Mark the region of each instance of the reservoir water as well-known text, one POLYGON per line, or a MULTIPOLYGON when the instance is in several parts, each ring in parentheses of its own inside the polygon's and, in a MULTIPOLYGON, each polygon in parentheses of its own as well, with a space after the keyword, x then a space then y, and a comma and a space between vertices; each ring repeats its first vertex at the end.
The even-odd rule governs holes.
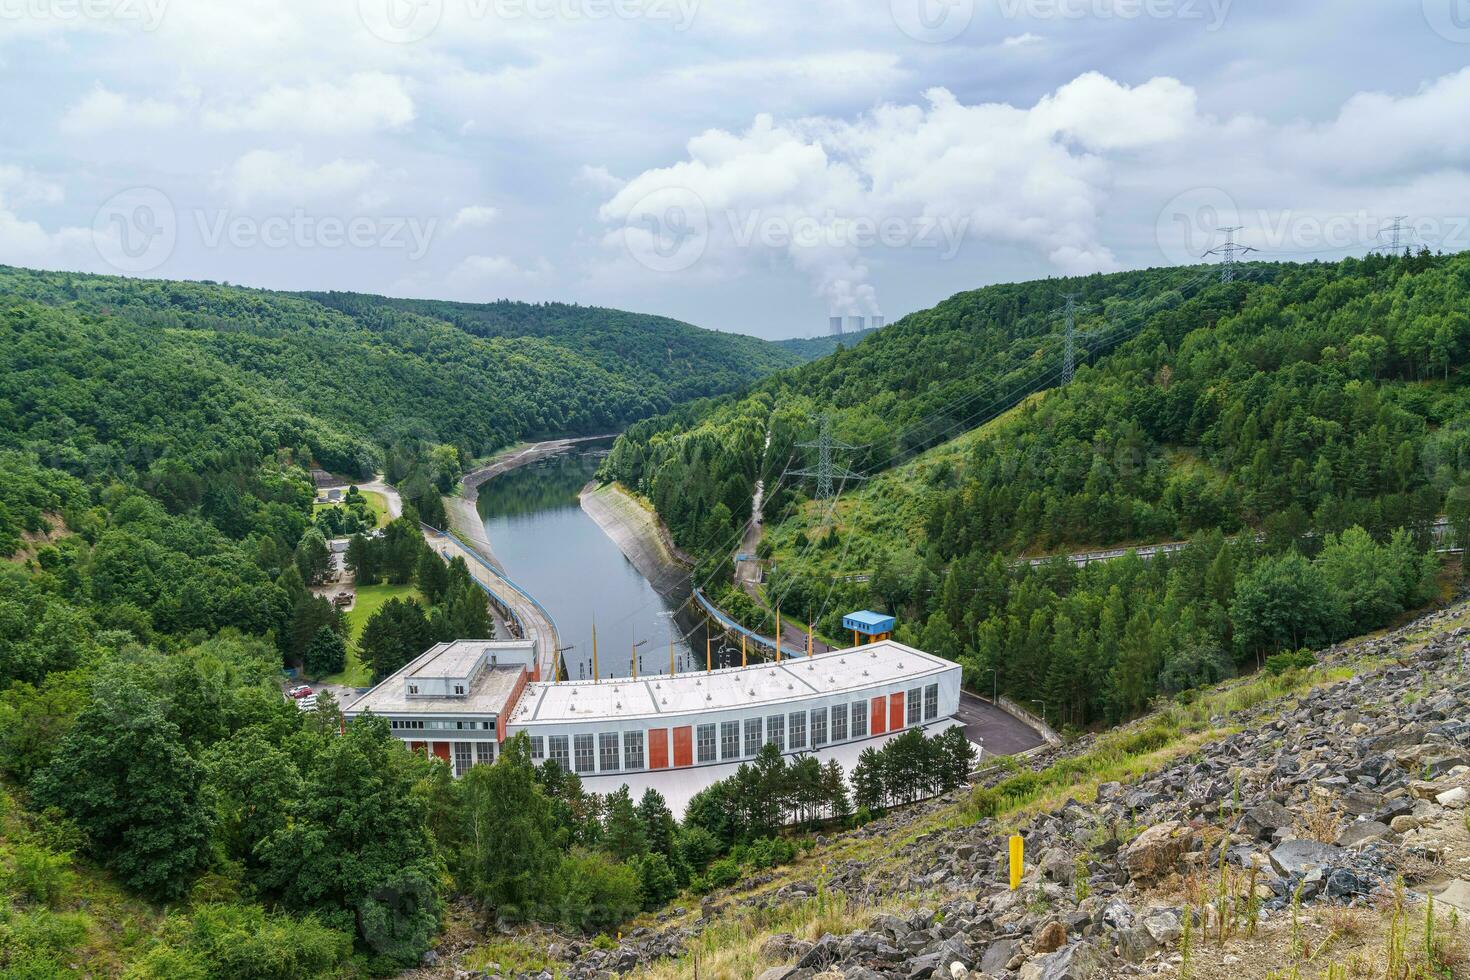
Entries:
MULTIPOLYGON (((660 595, 580 506, 579 491, 592 479, 608 444, 585 443, 566 453, 524 466, 489 480, 478 489, 477 508, 493 551, 506 574, 541 603, 556 622, 570 680, 592 678, 592 632, 595 623, 601 677, 628 676, 632 671, 633 650, 638 650, 638 675, 668 673, 672 640, 676 670, 705 669, 706 633, 703 618, 689 600, 687 583, 671 596, 660 595)), ((716 635, 715 666, 739 662, 739 648, 719 649, 716 635)))

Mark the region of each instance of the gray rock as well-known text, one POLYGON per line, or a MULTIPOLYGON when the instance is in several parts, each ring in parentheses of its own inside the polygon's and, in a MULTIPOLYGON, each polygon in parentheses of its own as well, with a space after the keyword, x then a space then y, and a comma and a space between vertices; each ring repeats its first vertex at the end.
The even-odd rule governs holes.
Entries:
POLYGON ((1356 821, 1347 825, 1335 840, 1336 847, 1353 848, 1384 839, 1392 834, 1391 829, 1382 823, 1375 821, 1356 821))
POLYGON ((1269 839, 1273 831, 1292 826, 1294 821, 1290 812, 1281 804, 1273 800, 1268 800, 1245 811, 1242 817, 1243 830, 1261 840, 1269 839))
POLYGON ((1463 912, 1470 912, 1470 881, 1463 879, 1457 879, 1445 887, 1436 897, 1437 902, 1450 905, 1463 912))
POLYGON ((1082 942, 1043 956, 1034 957, 1023 965, 1020 971, 1020 980, 1085 980, 1102 974, 1103 958, 1091 943, 1082 942))
POLYGON ((1118 947, 1124 958, 1133 963, 1140 963, 1159 947, 1148 929, 1140 925, 1121 929, 1117 934, 1118 947))
POLYGON ((1314 868, 1326 868, 1347 863, 1345 854, 1340 848, 1305 839, 1286 840, 1271 851, 1270 860, 1277 873, 1285 877, 1304 873, 1314 868))
POLYGON ((1181 910, 1172 908, 1150 908, 1142 915, 1141 924, 1156 945, 1169 946, 1178 940, 1182 934, 1183 922, 1181 910))
POLYGON ((995 977, 1005 970, 1007 964, 1020 948, 1019 940, 1012 939, 1002 939, 990 944, 980 958, 979 968, 982 972, 995 977))

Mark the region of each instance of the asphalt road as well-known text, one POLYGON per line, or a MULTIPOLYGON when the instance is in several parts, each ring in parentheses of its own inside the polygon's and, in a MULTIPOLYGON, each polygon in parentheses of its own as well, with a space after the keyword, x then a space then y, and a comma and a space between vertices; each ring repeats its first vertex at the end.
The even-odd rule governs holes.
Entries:
POLYGON ((986 754, 1008 755, 1042 745, 1044 740, 1038 733, 1023 722, 975 695, 961 691, 957 718, 965 727, 966 734, 970 741, 981 745, 986 754))

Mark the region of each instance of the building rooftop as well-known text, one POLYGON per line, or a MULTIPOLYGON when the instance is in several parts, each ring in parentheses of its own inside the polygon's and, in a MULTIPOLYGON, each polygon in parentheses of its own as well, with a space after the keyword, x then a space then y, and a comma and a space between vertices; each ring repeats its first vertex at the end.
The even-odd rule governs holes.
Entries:
POLYGON ((895 624, 895 617, 868 610, 862 610, 847 614, 843 619, 844 627, 849 628, 865 629, 874 632, 884 632, 891 631, 895 624))
POLYGON ((617 720, 686 715, 697 711, 745 708, 862 689, 876 685, 931 676, 956 667, 951 662, 890 640, 864 646, 747 667, 627 679, 529 684, 510 718, 510 724, 567 723, 604 719, 617 720))
POLYGON ((499 713, 503 710, 531 656, 531 640, 459 640, 435 645, 344 708, 349 715, 370 711, 376 714, 437 714, 460 715, 499 713), (469 677, 479 659, 495 656, 503 651, 507 664, 500 666, 487 665, 476 674, 464 696, 410 696, 407 692, 408 679, 460 679, 469 677))
POLYGON ((469 676, 481 659, 498 650, 523 650, 526 645, 523 641, 459 640, 454 642, 438 644, 410 662, 402 672, 403 676, 420 679, 429 678, 463 678, 469 676))

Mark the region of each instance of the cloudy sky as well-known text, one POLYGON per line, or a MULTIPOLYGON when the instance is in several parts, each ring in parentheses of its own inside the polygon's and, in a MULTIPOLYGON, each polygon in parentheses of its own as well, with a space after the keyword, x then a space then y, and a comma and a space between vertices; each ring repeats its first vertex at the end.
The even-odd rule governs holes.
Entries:
POLYGON ((1470 248, 1470 3, 1465 0, 1252 0, 150 0, 0 0, 0 263, 299 289, 346 289, 469 300, 565 300, 664 313, 709 327, 775 337, 823 333, 830 312, 901 314, 988 282, 1196 261, 1230 224, 1265 256, 1335 257, 1369 248, 1392 217, 1408 214, 1418 241, 1470 248))

